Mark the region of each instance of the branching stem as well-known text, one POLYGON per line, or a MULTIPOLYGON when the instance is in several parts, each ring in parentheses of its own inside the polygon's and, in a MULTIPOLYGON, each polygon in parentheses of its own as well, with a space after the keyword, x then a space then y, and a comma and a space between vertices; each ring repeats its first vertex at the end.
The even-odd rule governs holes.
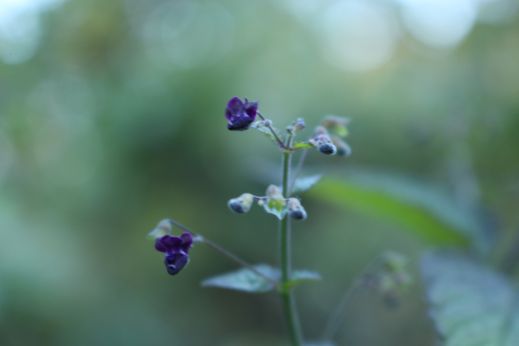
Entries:
MULTIPOLYGON (((270 131, 274 137, 277 142, 279 146, 279 147, 285 150, 289 150, 290 146, 291 145, 285 145, 285 144, 281 139, 277 133, 272 127, 270 124, 267 124, 266 126, 270 131)), ((260 118, 260 119, 265 121, 267 119, 259 112, 257 113, 260 118)))

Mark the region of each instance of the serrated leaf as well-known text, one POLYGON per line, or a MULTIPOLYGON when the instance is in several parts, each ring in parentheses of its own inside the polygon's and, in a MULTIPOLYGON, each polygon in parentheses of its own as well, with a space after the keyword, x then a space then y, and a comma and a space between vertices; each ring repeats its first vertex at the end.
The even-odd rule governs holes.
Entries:
POLYGON ((293 193, 299 193, 307 191, 320 181, 322 177, 321 175, 313 175, 311 176, 303 177, 296 179, 293 189, 293 193))
POLYGON ((454 203, 435 189, 404 179, 392 179, 387 176, 370 174, 349 175, 348 180, 323 179, 318 186, 310 191, 310 195, 332 203, 340 207, 356 211, 380 218, 384 218, 401 225, 403 230, 413 232, 432 244, 467 246, 470 242, 470 237, 480 232, 479 226, 473 216, 457 207, 454 203))
POLYGON ((460 255, 440 253, 429 253, 423 257, 421 269, 423 278, 426 285, 427 295, 430 306, 430 314, 434 321, 439 332, 445 339, 445 346, 512 346, 519 345, 519 297, 510 283, 503 275, 468 258, 460 255))
POLYGON ((276 269, 264 264, 254 265, 254 269, 264 275, 263 277, 250 269, 246 268, 208 278, 202 282, 202 286, 207 287, 216 287, 252 293, 263 293, 271 291, 275 288, 274 282, 279 279, 279 271, 276 269), (264 276, 271 277, 273 281, 268 281, 264 276))

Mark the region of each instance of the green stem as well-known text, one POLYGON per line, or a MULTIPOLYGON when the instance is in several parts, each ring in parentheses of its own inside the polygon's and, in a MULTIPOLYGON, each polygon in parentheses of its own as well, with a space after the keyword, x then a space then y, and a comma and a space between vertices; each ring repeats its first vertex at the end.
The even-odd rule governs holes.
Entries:
MULTIPOLYGON (((280 245, 279 249, 280 253, 281 271, 281 288, 280 293, 283 303, 283 308, 285 317, 289 330, 292 343, 293 346, 298 346, 302 345, 302 336, 298 314, 297 313, 295 299, 292 288, 287 288, 291 275, 291 225, 289 216, 285 216, 280 222, 280 237, 279 241, 280 245)), ((283 153, 283 174, 282 183, 283 195, 286 199, 290 196, 289 185, 290 177, 291 157, 292 153, 288 151, 283 153)), ((290 135, 287 141, 287 146, 290 147, 291 137, 290 135)))
POLYGON ((363 282, 366 275, 370 273, 378 264, 380 260, 380 256, 377 256, 368 263, 364 268, 356 277, 351 285, 347 288, 340 301, 337 305, 334 311, 330 316, 325 326, 322 338, 323 341, 332 341, 335 337, 339 331, 344 318, 346 308, 351 299, 354 295, 363 282))

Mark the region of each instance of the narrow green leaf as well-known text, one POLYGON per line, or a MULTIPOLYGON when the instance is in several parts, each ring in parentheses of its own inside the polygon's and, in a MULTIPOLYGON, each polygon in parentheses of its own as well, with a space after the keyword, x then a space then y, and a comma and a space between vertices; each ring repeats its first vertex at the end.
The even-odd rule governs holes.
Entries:
POLYGON ((252 293, 263 293, 271 291, 275 288, 274 282, 279 279, 279 271, 276 269, 264 264, 254 265, 255 270, 264 275, 262 276, 248 268, 244 268, 231 272, 208 278, 202 282, 202 286, 207 287, 215 287, 252 293), (264 276, 271 277, 272 281, 266 279, 264 276))
POLYGON ((381 218, 385 218, 401 225, 403 229, 419 235, 424 239, 432 244, 467 245, 469 241, 468 235, 476 232, 477 225, 469 218, 465 218, 463 213, 457 209, 453 203, 449 203, 448 199, 442 198, 435 192, 408 182, 400 183, 386 183, 382 178, 376 179, 361 179, 354 176, 347 180, 338 180, 328 179, 321 181, 319 185, 310 192, 311 195, 334 204, 340 207, 357 211, 381 218))
POLYGON ((322 280, 321 279, 321 277, 319 273, 313 271, 305 270, 297 270, 293 272, 292 273, 291 279, 287 282, 285 284, 283 288, 286 289, 290 289, 297 286, 302 284, 314 282, 322 280))
POLYGON ((320 175, 313 175, 311 176, 303 177, 296 179, 293 189, 293 193, 299 193, 307 191, 320 181, 320 180, 322 176, 320 175))
POLYGON ((301 141, 294 143, 292 146, 293 149, 295 150, 310 149, 314 147, 309 143, 307 142, 299 142, 301 141))
POLYGON ((430 312, 439 332, 445 340, 445 346, 512 346, 519 345, 519 298, 510 283, 504 276, 465 257, 451 253, 429 253, 423 257, 421 269, 425 284, 430 305, 430 312))

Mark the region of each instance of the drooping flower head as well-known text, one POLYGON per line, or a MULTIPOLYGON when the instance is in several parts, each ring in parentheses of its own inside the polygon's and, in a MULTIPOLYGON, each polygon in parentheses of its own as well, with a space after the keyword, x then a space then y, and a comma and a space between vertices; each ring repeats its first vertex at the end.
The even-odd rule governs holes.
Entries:
POLYGON ((252 123, 255 119, 257 114, 258 106, 258 102, 249 102, 245 97, 245 101, 242 101, 239 97, 234 97, 229 100, 227 105, 225 113, 228 124, 228 130, 247 130, 252 123))
POLYGON ((177 236, 165 235, 155 240, 155 249, 160 252, 164 253, 165 256, 164 261, 166 268, 169 274, 174 275, 181 271, 189 261, 189 250, 192 246, 193 240, 191 233, 185 232, 177 238, 177 236))

